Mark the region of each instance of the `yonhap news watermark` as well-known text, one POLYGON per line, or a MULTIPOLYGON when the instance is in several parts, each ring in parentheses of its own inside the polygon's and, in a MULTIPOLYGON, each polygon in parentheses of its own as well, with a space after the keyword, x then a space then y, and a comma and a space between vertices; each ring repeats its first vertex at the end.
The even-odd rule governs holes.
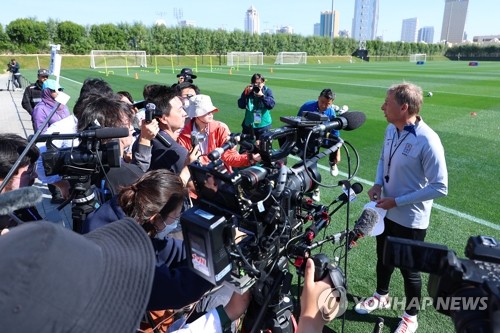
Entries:
MULTIPOLYGON (((405 311, 406 307, 411 308, 419 308, 420 310, 424 310, 429 307, 430 307, 438 311, 449 311, 470 310, 475 311, 480 310, 487 310, 489 298, 487 296, 475 297, 449 296, 451 297, 435 297, 435 303, 433 298, 426 296, 419 300, 418 298, 413 298, 407 303, 407 297, 390 297, 390 306, 385 309, 405 311)), ((366 304, 367 310, 374 310, 378 308, 378 302, 373 302, 370 304, 366 304), (371 305, 372 309, 369 309, 371 305)), ((354 301, 354 304, 365 301, 366 298, 353 297, 354 301)))

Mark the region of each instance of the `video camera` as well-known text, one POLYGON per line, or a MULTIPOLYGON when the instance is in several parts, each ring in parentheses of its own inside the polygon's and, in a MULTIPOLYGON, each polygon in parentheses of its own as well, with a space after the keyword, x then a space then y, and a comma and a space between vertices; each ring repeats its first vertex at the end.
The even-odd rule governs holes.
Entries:
POLYGON ((39 135, 37 142, 46 142, 47 151, 42 154, 42 160, 46 176, 59 175, 66 179, 98 173, 101 167, 119 167, 121 164, 121 152, 118 140, 110 140, 102 145, 101 140, 125 137, 129 135, 129 128, 102 128, 97 126, 93 126, 86 130, 77 133, 65 134, 55 133, 47 135, 39 135), (52 141, 65 140, 76 140, 81 141, 77 147, 60 148, 52 141))
MULTIPOLYGON (((265 132, 259 140, 258 150, 262 158, 262 165, 251 166, 236 173, 229 173, 220 158, 225 150, 233 148, 242 140, 243 134, 232 134, 226 144, 208 155, 212 162, 206 166, 196 162, 188 165, 198 198, 197 205, 184 212, 181 216, 183 234, 188 254, 190 268, 197 274, 215 285, 226 283, 241 293, 253 287, 254 292, 253 302, 258 305, 256 311, 266 311, 268 301, 273 303, 272 313, 281 314, 291 310, 290 299, 283 296, 290 287, 292 276, 288 269, 288 263, 293 256, 287 255, 291 244, 312 241, 305 237, 304 230, 310 222, 318 231, 328 225, 330 220, 327 207, 314 203, 304 195, 315 189, 321 180, 316 161, 341 147, 343 141, 337 137, 337 143, 319 154, 320 146, 331 128, 342 129, 356 129, 364 123, 365 117, 361 112, 352 112, 348 118, 330 120, 315 113, 309 113, 301 117, 282 117, 288 125, 265 132), (306 156, 300 162, 291 167, 286 167, 286 158, 289 154, 306 156)), ((296 267, 304 269, 300 262, 296 267)), ((306 253, 310 248, 304 247, 306 253)))
POLYGON ((465 254, 468 259, 461 259, 456 256, 455 252, 442 245, 392 237, 387 237, 384 252, 383 262, 387 265, 430 273, 428 291, 433 300, 433 304, 437 311, 451 317, 453 321, 457 332, 499 332, 500 326, 500 247, 495 238, 486 236, 472 236, 468 240, 465 250, 465 254))

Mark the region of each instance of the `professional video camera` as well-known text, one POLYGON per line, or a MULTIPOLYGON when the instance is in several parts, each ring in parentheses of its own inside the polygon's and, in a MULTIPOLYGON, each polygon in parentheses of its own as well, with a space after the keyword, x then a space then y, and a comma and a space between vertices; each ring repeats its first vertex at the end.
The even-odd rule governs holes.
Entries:
MULTIPOLYGON (((239 134, 232 134, 225 145, 208 154, 212 162, 207 165, 192 163, 189 167, 198 197, 198 204, 181 215, 182 228, 190 260, 189 264, 193 271, 215 285, 226 283, 241 293, 253 287, 253 300, 246 317, 244 326, 251 322, 257 328, 262 321, 266 327, 273 327, 279 331, 290 331, 292 326, 290 319, 293 305, 290 297, 285 297, 289 292, 292 276, 287 266, 292 259, 299 271, 304 268, 305 261, 296 259, 307 257, 313 248, 310 230, 315 233, 329 225, 330 217, 328 207, 316 204, 304 195, 317 187, 321 180, 316 164, 319 159, 340 148, 344 140, 336 137, 335 144, 320 153, 320 146, 332 128, 354 130, 364 123, 365 117, 362 112, 350 112, 347 117, 336 118, 330 121, 316 113, 308 113, 301 117, 281 117, 287 126, 271 130, 261 136, 258 150, 262 158, 262 165, 249 167, 232 174, 228 173, 220 158, 225 150, 235 147, 245 137, 239 134), (302 155, 304 159, 290 168, 285 165, 287 155, 302 155)), ((318 276, 323 276, 334 267, 318 260, 318 276)), ((338 240, 346 238, 347 232, 334 238, 338 240)))
POLYGON ((493 237, 481 236, 472 236, 468 240, 465 250, 465 254, 468 259, 461 259, 456 256, 455 252, 442 245, 392 237, 388 237, 385 245, 383 262, 387 265, 430 273, 428 291, 433 300, 433 304, 437 311, 451 317, 453 321, 457 332, 500 332, 500 246, 493 237))
POLYGON ((61 209, 70 202, 73 202, 72 210, 73 230, 79 232, 87 214, 95 210, 97 200, 95 191, 91 187, 93 181, 92 177, 103 178, 98 176, 106 172, 107 168, 120 167, 121 163, 121 152, 118 140, 107 140, 129 136, 129 128, 104 128, 94 125, 81 132, 68 134, 55 133, 47 135, 41 135, 37 138, 37 142, 46 142, 46 151, 42 153, 42 161, 46 176, 60 175, 63 179, 68 181, 71 187, 71 196, 57 208, 61 209), (70 147, 60 148, 53 142, 67 139, 71 142, 70 147), (80 140, 78 146, 72 146, 76 139, 80 140), (102 140, 106 140, 104 144, 102 140))

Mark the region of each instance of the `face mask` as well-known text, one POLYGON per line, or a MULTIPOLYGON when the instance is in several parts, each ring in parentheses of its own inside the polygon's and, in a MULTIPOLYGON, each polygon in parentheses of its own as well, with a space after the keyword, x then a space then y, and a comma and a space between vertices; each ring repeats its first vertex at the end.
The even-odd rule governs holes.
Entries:
POLYGON ((155 236, 156 239, 163 239, 170 233, 176 229, 177 229, 179 221, 177 218, 173 223, 168 225, 164 222, 163 223, 165 227, 164 229, 158 232, 155 236))

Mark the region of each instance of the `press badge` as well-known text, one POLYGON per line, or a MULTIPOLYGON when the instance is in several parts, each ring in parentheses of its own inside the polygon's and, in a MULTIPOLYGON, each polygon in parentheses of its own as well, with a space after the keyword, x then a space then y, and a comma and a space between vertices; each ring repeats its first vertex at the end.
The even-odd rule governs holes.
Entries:
POLYGON ((256 124, 260 124, 262 120, 262 116, 260 111, 254 113, 254 123, 256 124))

